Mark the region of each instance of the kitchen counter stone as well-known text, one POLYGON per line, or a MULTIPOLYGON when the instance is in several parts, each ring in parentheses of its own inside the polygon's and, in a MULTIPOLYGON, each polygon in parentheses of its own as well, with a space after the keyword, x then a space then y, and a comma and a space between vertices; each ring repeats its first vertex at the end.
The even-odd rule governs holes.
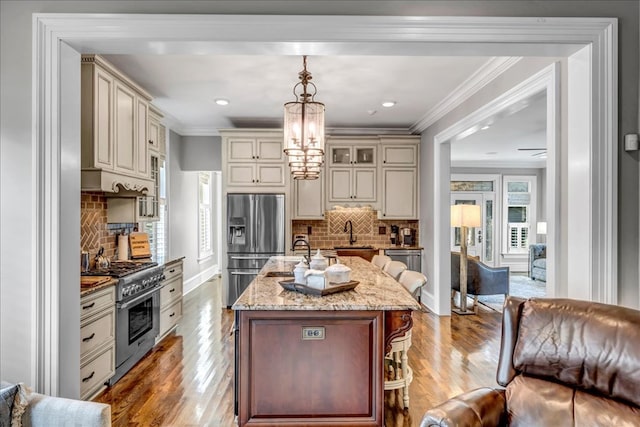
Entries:
MULTIPOLYGON (((118 281, 118 279, 111 278, 108 281, 92 286, 85 287, 81 286, 80 293, 81 298, 85 296, 93 293, 105 288, 116 285, 118 281)), ((93 276, 88 276, 91 277, 95 277, 93 276)), ((103 276, 101 277, 105 277, 107 276, 103 276)))
POLYGON ((419 310, 421 305, 407 292, 403 286, 376 266, 359 257, 339 257, 341 263, 351 268, 351 280, 356 280, 360 282, 354 290, 322 296, 308 295, 283 289, 278 282, 284 280, 290 279, 290 277, 266 277, 266 273, 270 271, 291 271, 297 263, 301 260, 301 256, 278 256, 270 258, 258 275, 233 305, 231 309, 238 310, 389 310, 419 310))

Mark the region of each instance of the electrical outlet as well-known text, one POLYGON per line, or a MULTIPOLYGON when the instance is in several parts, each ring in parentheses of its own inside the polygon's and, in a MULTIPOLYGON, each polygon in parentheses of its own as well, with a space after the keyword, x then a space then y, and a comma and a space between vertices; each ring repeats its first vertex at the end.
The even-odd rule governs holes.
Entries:
POLYGON ((310 235, 312 234, 312 226, 308 225, 310 226, 307 226, 307 234, 310 235))
POLYGON ((386 233, 386 227, 384 226, 379 226, 378 229, 378 234, 381 235, 385 235, 386 233))

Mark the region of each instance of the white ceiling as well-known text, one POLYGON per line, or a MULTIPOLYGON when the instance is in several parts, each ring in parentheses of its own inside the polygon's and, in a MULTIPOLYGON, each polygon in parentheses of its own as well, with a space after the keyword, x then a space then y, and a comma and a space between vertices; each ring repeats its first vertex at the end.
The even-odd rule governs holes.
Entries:
MULTIPOLYGON (((302 56, 250 55, 103 55, 106 59, 147 90, 154 98, 153 103, 167 114, 170 127, 182 135, 216 135, 218 129, 242 127, 282 127, 283 103, 293 100, 293 87, 298 81, 298 73, 302 68, 302 56), (219 106, 214 102, 218 97, 230 100, 229 106, 219 106)), ((407 133, 436 106, 444 101, 490 61, 491 57, 454 56, 450 57, 418 56, 336 56, 308 56, 307 70, 312 73, 317 89, 316 100, 326 105, 326 127, 331 128, 390 129, 407 133), (396 107, 383 108, 381 103, 388 100, 397 101, 396 107)), ((503 162, 529 162, 532 153, 514 151, 514 142, 529 147, 544 146, 544 103, 538 102, 514 114, 495 117, 493 126, 452 144, 452 165, 465 165, 469 159, 485 159, 495 166, 503 162), (488 158, 486 152, 497 152, 488 158)), ((544 167, 544 160, 537 159, 538 167, 544 167)))

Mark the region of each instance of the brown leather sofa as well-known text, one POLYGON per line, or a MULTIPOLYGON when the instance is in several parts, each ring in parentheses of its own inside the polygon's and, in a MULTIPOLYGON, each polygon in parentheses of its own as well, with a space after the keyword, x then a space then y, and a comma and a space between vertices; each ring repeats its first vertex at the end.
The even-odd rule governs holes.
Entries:
POLYGON ((622 307, 567 299, 523 299, 507 297, 503 313, 502 340, 496 381, 506 389, 481 388, 457 396, 426 412, 420 427, 437 426, 525 426, 529 427, 600 426, 640 426, 640 311, 622 307))

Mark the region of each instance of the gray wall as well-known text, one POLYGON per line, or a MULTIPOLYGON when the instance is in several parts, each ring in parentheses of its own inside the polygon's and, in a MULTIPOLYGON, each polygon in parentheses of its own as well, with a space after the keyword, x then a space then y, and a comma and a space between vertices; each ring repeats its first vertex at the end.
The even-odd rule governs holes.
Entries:
MULTIPOLYGON (((214 270, 219 271, 218 256, 219 251, 214 249, 216 253, 214 257, 204 260, 198 260, 198 171, 184 170, 185 158, 181 155, 185 150, 185 138, 170 130, 169 137, 169 155, 168 159, 169 165, 168 169, 169 173, 168 185, 169 197, 168 225, 169 235, 169 259, 184 256, 183 270, 184 292, 188 292, 212 275, 214 270)), ((211 198, 215 201, 214 186, 213 184, 211 198)))
POLYGON ((184 171, 221 171, 221 136, 182 136, 182 141, 180 154, 182 159, 181 169, 184 171))
MULTIPOLYGON (((637 0, 623 1, 580 2, 570 1, 536 2, 525 0, 499 1, 480 1, 367 1, 299 1, 295 2, 273 1, 213 2, 191 1, 170 2, 162 1, 4 1, 0 2, 0 155, 0 318, 0 379, 33 383, 36 377, 34 354, 36 329, 33 323, 35 296, 32 288, 34 269, 29 260, 34 251, 32 227, 35 221, 35 211, 32 176, 32 13, 73 12, 144 13, 213 13, 328 14, 434 16, 474 15, 483 16, 605 16, 619 18, 619 88, 619 135, 638 131, 638 72, 639 43, 638 36, 639 8, 637 0)), ((619 245, 620 299, 638 301, 638 233, 639 187, 638 154, 621 151, 619 158, 619 245)), ((429 216, 428 207, 422 210, 424 216, 429 216)))

